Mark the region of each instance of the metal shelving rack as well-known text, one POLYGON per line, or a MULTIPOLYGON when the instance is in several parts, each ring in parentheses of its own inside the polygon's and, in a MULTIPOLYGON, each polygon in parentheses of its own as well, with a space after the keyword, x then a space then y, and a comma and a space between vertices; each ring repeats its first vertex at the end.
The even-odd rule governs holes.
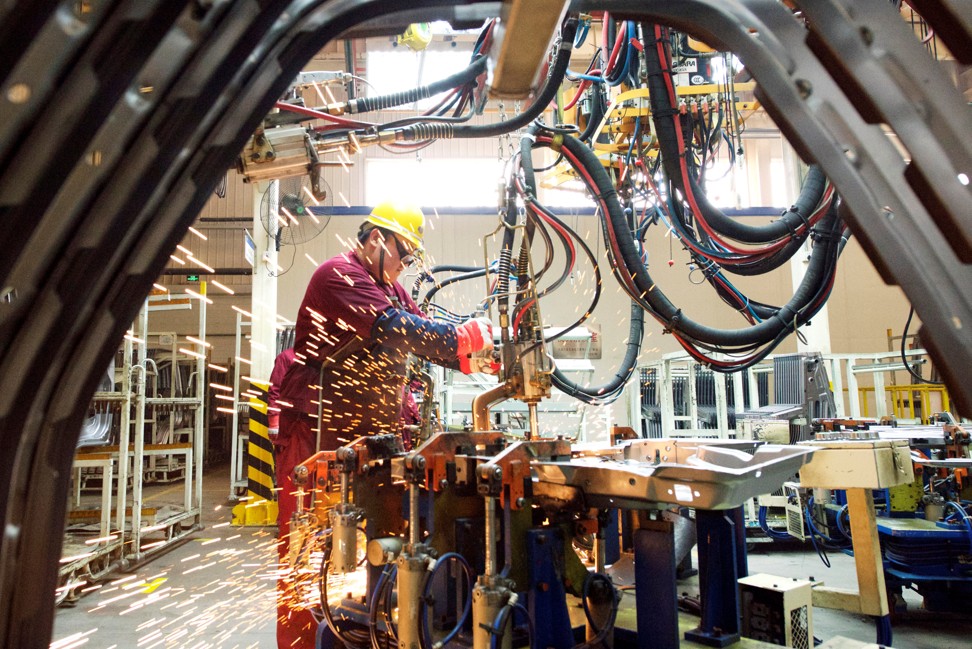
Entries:
POLYGON ((119 444, 85 448, 77 453, 74 464, 76 481, 73 513, 83 515, 80 508, 83 468, 101 468, 101 510, 87 510, 99 519, 98 538, 77 542, 68 534, 59 574, 58 602, 75 598, 80 587, 104 578, 120 566, 142 563, 201 528, 202 478, 204 459, 206 380, 206 299, 204 283, 198 296, 171 299, 166 308, 191 308, 191 300, 198 302, 199 330, 196 344, 202 351, 180 348, 173 338, 171 356, 173 371, 188 358, 194 367, 191 377, 192 395, 185 396, 158 396, 149 392, 149 366, 156 365, 148 356, 150 334, 148 326, 151 301, 147 300, 124 343, 120 371, 120 390, 96 393, 93 402, 120 404, 119 444), (181 510, 163 511, 145 506, 145 477, 155 477, 163 465, 182 467, 181 476, 165 476, 164 483, 184 481, 181 510), (176 408, 193 412, 193 423, 189 440, 184 442, 168 439, 157 440, 156 411, 172 413, 176 408), (146 432, 154 436, 146 444, 146 432))

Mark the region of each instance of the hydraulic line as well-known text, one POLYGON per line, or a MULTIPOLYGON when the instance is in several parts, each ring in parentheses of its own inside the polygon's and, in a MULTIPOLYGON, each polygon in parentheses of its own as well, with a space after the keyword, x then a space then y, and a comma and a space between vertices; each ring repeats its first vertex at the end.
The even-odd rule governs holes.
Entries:
POLYGON ((590 88, 591 106, 591 112, 584 130, 577 138, 585 142, 590 142, 590 141, 604 116, 606 109, 606 101, 603 90, 600 86, 595 84, 590 88))
POLYGON ((594 405, 604 405, 614 402, 622 393, 623 389, 635 372, 643 340, 644 326, 644 311, 637 302, 632 301, 630 318, 629 335, 625 355, 622 361, 620 368, 609 382, 599 386, 582 386, 569 379, 560 369, 555 367, 552 377, 553 385, 563 392, 586 403, 594 405))
POLYGON ((480 56, 464 69, 445 78, 424 86, 392 94, 375 97, 366 97, 349 100, 347 104, 347 112, 352 114, 357 113, 363 113, 387 109, 416 102, 452 89, 460 87, 474 80, 486 71, 486 56, 480 56))
POLYGON ((643 33, 656 35, 657 46, 645 47, 647 79, 652 116, 661 152, 662 161, 667 175, 686 199, 693 199, 699 210, 699 217, 717 232, 741 242, 752 244, 765 244, 794 236, 802 228, 808 227, 807 216, 820 201, 827 180, 817 165, 811 167, 795 205, 772 223, 760 226, 741 224, 730 218, 709 203, 692 176, 682 171, 683 150, 680 144, 680 123, 678 119, 678 109, 672 96, 670 55, 663 61, 659 50, 666 41, 667 30, 651 24, 644 24, 643 33))
MULTIPOLYGON (((435 281, 434 286, 427 292, 422 301, 423 308, 430 303, 435 294, 441 289, 458 282, 485 276, 487 273, 487 268, 480 268, 472 271, 454 275, 442 281, 435 281)), ((413 299, 417 299, 418 286, 416 285, 413 290, 413 299)))
POLYGON ((619 606, 620 596, 610 577, 602 573, 589 573, 582 588, 582 599, 585 616, 591 628, 595 630, 595 636, 575 646, 574 649, 592 649, 600 647, 614 627, 619 606), (590 596, 590 586, 595 581, 600 581, 607 584, 612 602, 607 619, 603 625, 599 627, 594 621, 588 603, 590 596))
MULTIPOLYGON (((567 70, 572 50, 572 44, 578 25, 577 19, 571 15, 563 26, 560 37, 561 41, 550 73, 545 84, 532 103, 526 110, 513 118, 502 122, 485 125, 464 125, 460 126, 436 125, 448 128, 439 129, 434 137, 443 138, 473 138, 492 137, 510 132, 525 126, 542 114, 559 90, 567 70)), ((423 135, 422 123, 404 128, 402 134, 404 140, 415 140, 428 139, 428 135, 423 135)))
MULTIPOLYGON (((643 338, 644 312, 637 303, 632 303, 631 314, 631 324, 626 352, 620 368, 613 379, 604 385, 583 387, 572 381, 559 369, 555 368, 552 377, 554 385, 566 393, 586 403, 597 404, 605 404, 613 402, 618 397, 635 370, 643 338)), ((561 237, 561 228, 566 229, 565 225, 551 213, 540 205, 535 198, 535 175, 532 166, 532 149, 536 141, 535 136, 541 129, 535 124, 521 139, 520 161, 523 174, 523 185, 521 193, 528 208, 539 216, 550 220, 561 237)), ((601 281, 595 258, 583 241, 575 235, 589 257, 594 268, 597 291, 594 301, 583 318, 563 332, 564 333, 580 325, 593 310, 599 296, 601 281)))
MULTIPOLYGON (((811 305, 822 283, 826 283, 828 264, 837 247, 832 231, 839 220, 833 207, 821 221, 817 229, 824 240, 814 247, 806 275, 790 302, 770 318, 748 329, 718 330, 698 323, 686 317, 655 285, 641 259, 640 254, 618 199, 617 193, 611 180, 593 151, 574 137, 560 135, 559 139, 566 158, 578 172, 602 207, 602 222, 607 240, 614 253, 614 263, 623 265, 624 272, 616 272, 616 276, 631 277, 631 283, 622 282, 634 299, 649 309, 672 332, 696 341, 725 347, 749 347, 761 345, 773 340, 782 333, 786 334, 807 320, 804 310, 811 305)), ((546 146, 553 141, 547 136, 537 139, 546 146)))
POLYGON ((422 596, 422 605, 420 609, 420 616, 422 627, 422 641, 425 649, 434 649, 446 646, 461 632, 470 614, 472 605, 472 586, 475 581, 475 574, 469 562, 460 554, 453 552, 447 552, 436 560, 424 585, 422 596), (433 601, 432 586, 437 575, 444 565, 450 560, 455 562, 461 567, 464 574, 466 585, 465 591, 466 596, 462 613, 458 617, 456 624, 441 640, 433 642, 429 621, 428 609, 433 601))

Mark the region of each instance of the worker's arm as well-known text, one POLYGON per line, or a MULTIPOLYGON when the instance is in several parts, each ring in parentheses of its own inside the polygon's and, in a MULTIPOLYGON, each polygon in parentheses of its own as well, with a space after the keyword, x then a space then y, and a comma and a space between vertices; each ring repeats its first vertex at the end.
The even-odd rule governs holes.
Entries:
POLYGON ((375 319, 372 338, 384 346, 402 350, 440 363, 454 360, 457 356, 458 348, 458 336, 454 326, 433 321, 397 308, 388 308, 375 319))
POLYGON ((421 316, 397 308, 388 308, 376 319, 374 327, 374 339, 383 345, 396 348, 451 368, 467 371, 468 363, 462 363, 462 358, 486 348, 492 348, 492 336, 488 321, 481 319, 470 320, 456 326, 434 322, 421 316))

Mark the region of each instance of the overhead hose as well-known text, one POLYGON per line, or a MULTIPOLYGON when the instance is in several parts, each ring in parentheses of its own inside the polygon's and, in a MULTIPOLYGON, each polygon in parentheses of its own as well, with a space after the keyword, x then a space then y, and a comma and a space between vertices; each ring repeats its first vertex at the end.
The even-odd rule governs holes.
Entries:
MULTIPOLYGON (((617 257, 613 264, 622 264, 625 272, 616 273, 631 296, 648 308, 671 330, 709 344, 732 347, 762 345, 788 333, 811 316, 808 309, 813 306, 814 313, 823 302, 814 302, 827 282, 832 261, 839 246, 839 238, 833 230, 841 224, 834 205, 815 228, 820 240, 814 247, 805 276, 790 302, 779 310, 773 317, 747 329, 719 330, 698 323, 686 317, 656 286, 642 260, 613 183, 594 152, 575 137, 560 135, 561 147, 570 163, 578 172, 602 207, 602 223, 610 248, 617 257), (624 275, 630 278, 633 286, 626 284, 624 275)), ((552 139, 547 137, 545 145, 552 139)))
MULTIPOLYGON (((458 274, 441 281, 436 281, 434 285, 423 298, 423 307, 429 303, 438 291, 450 285, 458 282, 481 277, 487 274, 487 268, 480 268, 466 273, 458 274)), ((413 293, 413 299, 416 299, 416 295, 413 293)))
MULTIPOLYGON (((561 31, 561 42, 549 75, 545 84, 532 103, 525 111, 509 120, 487 125, 463 125, 452 128, 449 133, 435 136, 441 138, 453 137, 458 138, 473 138, 492 137, 514 131, 530 123, 544 112, 559 90, 567 70, 572 50, 572 43, 578 27, 578 20, 574 17, 569 17, 561 31)), ((428 135, 423 137, 417 129, 421 124, 403 128, 401 137, 405 140, 419 140, 428 139, 428 135)))
POLYGON ((418 296, 422 285, 427 282, 439 285, 433 274, 444 272, 451 272, 468 273, 484 269, 478 266, 452 265, 435 265, 434 266, 419 274, 412 283, 411 294, 413 300, 418 300, 418 296))
POLYGON ((391 108, 419 101, 471 82, 486 71, 487 58, 483 56, 478 58, 463 70, 433 83, 408 90, 376 97, 366 97, 349 100, 347 104, 347 112, 352 114, 369 112, 391 108))
MULTIPOLYGON (((509 312, 509 281, 512 264, 512 248, 515 236, 515 230, 517 215, 516 194, 511 186, 508 190, 506 208, 503 220, 504 230, 498 262, 497 292, 498 296, 497 304, 500 315, 500 322, 503 323, 505 315, 509 312)), ((507 328, 503 325, 502 330, 505 337, 507 328)))
MULTIPOLYGON (((793 235, 799 228, 807 226, 807 217, 821 199, 827 180, 818 165, 811 166, 795 205, 770 224, 756 226, 740 223, 732 219, 710 203, 691 174, 683 174, 682 157, 677 131, 679 115, 677 106, 673 106, 666 78, 670 77, 671 71, 668 61, 662 62, 657 46, 644 47, 651 114, 660 148, 662 160, 666 174, 684 196, 693 196, 703 218, 716 232, 744 243, 759 244, 777 241, 793 235)), ((655 25, 645 24, 642 30, 646 35, 655 33, 655 25)))
POLYGON ((619 369, 610 381, 600 386, 582 386, 570 380, 560 369, 555 367, 552 377, 553 385, 563 392, 586 403, 594 405, 605 405, 614 402, 622 393, 623 389, 635 372, 643 339, 644 327, 644 311, 637 302, 632 301, 630 318, 629 335, 624 358, 619 369))
POLYGON ((406 134, 403 139, 420 141, 430 139, 448 139, 456 137, 454 124, 445 122, 424 122, 406 127, 402 132, 406 134))
MULTIPOLYGON (((617 399, 635 370, 643 338, 644 312, 637 303, 632 303, 631 324, 626 352, 620 368, 612 380, 602 386, 584 387, 572 381, 560 370, 555 367, 552 377, 553 384, 565 393, 586 403, 600 405, 610 404, 617 399)), ((523 185, 524 201, 539 214, 544 214, 556 222, 554 215, 547 212, 536 202, 535 175, 532 163, 532 149, 536 144, 535 134, 544 130, 535 123, 520 140, 520 161, 523 174, 523 185)), ((588 315, 595 308, 600 289, 600 277, 595 258, 583 241, 576 238, 588 255, 594 268, 598 289, 594 301, 588 311, 588 315)), ((578 325, 586 319, 586 315, 574 325, 578 325)), ((558 229, 558 235, 562 235, 558 229)))
POLYGON ((604 116, 606 108, 606 101, 604 95, 603 90, 597 83, 591 87, 590 93, 591 99, 591 111, 587 123, 583 132, 578 135, 578 139, 589 143, 604 116))

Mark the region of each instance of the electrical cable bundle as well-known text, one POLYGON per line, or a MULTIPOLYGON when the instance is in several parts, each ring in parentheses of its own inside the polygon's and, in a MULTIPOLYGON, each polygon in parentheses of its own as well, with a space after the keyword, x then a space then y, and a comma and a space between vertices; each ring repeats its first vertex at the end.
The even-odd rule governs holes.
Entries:
POLYGON ((692 356, 717 371, 730 372, 750 366, 763 358, 792 331, 809 320, 825 302, 832 288, 837 258, 846 238, 844 226, 836 211, 836 203, 832 203, 811 231, 815 244, 804 279, 789 304, 766 312, 762 321, 746 329, 722 330, 706 326, 691 320, 676 307, 652 280, 613 183, 594 152, 577 139, 565 134, 544 133, 539 131, 536 144, 553 148, 562 154, 594 197, 599 208, 613 273, 629 296, 661 322, 692 356), (707 355, 712 352, 741 356, 730 360, 716 359, 707 355))
MULTIPOLYGON (((600 269, 595 256, 585 241, 572 229, 551 211, 537 200, 535 170, 532 165, 532 151, 537 133, 544 132, 544 128, 535 123, 521 139, 520 153, 514 157, 514 171, 511 177, 512 188, 525 207, 528 219, 528 227, 524 242, 529 242, 531 229, 544 234, 548 228, 553 230, 563 247, 565 255, 565 264, 560 276, 549 286, 537 292, 538 298, 548 295, 560 287, 574 269, 577 256, 577 244, 585 254, 593 270, 595 288, 591 303, 579 319, 546 341, 551 342, 580 326, 588 319, 598 303, 602 289, 600 269)), ((598 386, 582 386, 572 381, 560 370, 555 368, 552 375, 553 384, 563 392, 588 404, 601 405, 610 403, 617 399, 635 370, 643 336, 643 310, 636 305, 632 305, 631 324, 625 357, 618 372, 608 383, 598 386)), ((532 304, 532 293, 515 304, 513 314, 513 332, 517 332, 521 316, 532 304)), ((511 240, 503 246, 513 246, 511 240)))
MULTIPOLYGON (((578 27, 578 20, 571 15, 565 22, 561 30, 559 43, 556 47, 556 53, 547 78, 543 86, 538 92, 530 105, 518 115, 508 120, 492 124, 476 125, 458 125, 444 124, 439 137, 471 138, 492 137, 512 132, 529 124, 543 113, 555 98, 565 77, 569 63, 572 49, 572 43, 578 27)), ((421 140, 425 131, 422 124, 405 127, 402 131, 402 138, 407 141, 421 140)))

